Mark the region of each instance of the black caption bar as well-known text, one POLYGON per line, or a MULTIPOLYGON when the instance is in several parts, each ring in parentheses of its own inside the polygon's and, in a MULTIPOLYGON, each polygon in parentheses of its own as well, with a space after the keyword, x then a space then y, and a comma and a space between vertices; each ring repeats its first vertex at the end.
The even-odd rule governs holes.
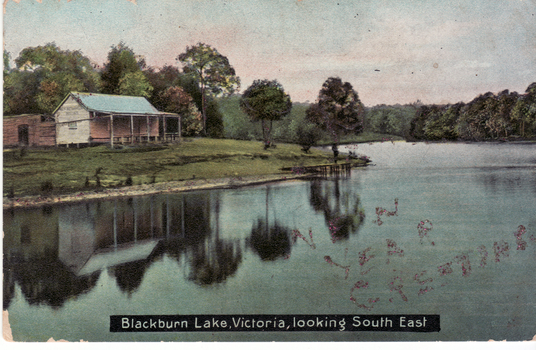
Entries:
POLYGON ((266 332, 324 331, 339 332, 348 331, 414 332, 440 332, 440 315, 434 315, 129 315, 111 315, 110 320, 110 332, 266 332))

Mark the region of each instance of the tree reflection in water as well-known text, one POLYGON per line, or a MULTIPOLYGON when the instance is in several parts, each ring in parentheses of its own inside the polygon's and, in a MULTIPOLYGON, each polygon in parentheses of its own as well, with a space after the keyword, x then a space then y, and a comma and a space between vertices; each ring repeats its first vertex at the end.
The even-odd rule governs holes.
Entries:
POLYGON ((95 286, 100 275, 100 271, 95 272, 90 275, 79 277, 71 273, 59 260, 49 261, 38 260, 25 263, 18 266, 14 273, 14 280, 18 283, 25 298, 30 305, 38 305, 43 304, 48 305, 55 309, 62 307, 65 302, 72 298, 88 292, 95 286))
POLYGON ((125 293, 130 297, 138 289, 142 282, 146 271, 161 252, 161 250, 156 250, 158 251, 147 258, 147 259, 129 262, 124 264, 114 266, 109 268, 108 271, 109 275, 115 277, 116 282, 121 291, 125 293))
MULTIPOLYGON (((207 234, 206 240, 190 245, 186 252, 189 254, 190 271, 188 279, 199 285, 205 286, 223 282, 236 272, 242 260, 242 252, 238 241, 234 241, 224 240, 220 238, 220 224, 219 220, 220 212, 220 192, 214 192, 212 200, 213 208, 206 211, 207 215, 202 221, 207 226, 205 230, 207 234), (214 218, 214 229, 210 228, 211 214, 214 218)), ((209 209, 211 203, 207 202, 209 209)))
MULTIPOLYGON (((65 301, 92 290, 105 268, 122 292, 130 296, 138 291, 151 264, 165 255, 186 264, 182 265, 189 281, 204 286, 222 283, 235 274, 242 262, 244 245, 266 262, 290 256, 292 246, 292 230, 276 219, 275 212, 270 212, 270 186, 266 190, 266 214, 253 222, 250 234, 242 244, 240 239, 227 239, 220 237, 220 191, 184 194, 179 196, 158 196, 118 199, 61 207, 48 207, 35 210, 22 211, 5 215, 6 245, 4 261, 4 304, 9 305, 14 294, 16 282, 20 285, 23 295, 31 305, 45 304, 55 308, 61 307, 65 301)), ((314 181, 311 185, 310 202, 316 210, 322 212, 336 239, 346 238, 357 231, 363 216, 359 204, 359 197, 343 194, 338 181, 314 181)))
POLYGON ((207 244, 201 244, 191 248, 192 256, 190 261, 191 269, 188 279, 199 285, 209 285, 224 282, 228 277, 233 275, 237 271, 238 267, 242 260, 242 253, 239 245, 235 243, 222 240, 216 240, 207 244))
POLYGON ((314 210, 324 214, 325 221, 329 229, 332 241, 345 240, 349 238, 351 234, 357 233, 365 218, 364 210, 360 206, 360 199, 358 195, 353 193, 351 189, 345 189, 341 195, 340 183, 345 180, 337 178, 332 180, 327 180, 316 179, 310 182, 310 203, 314 210))
POLYGON ((259 218, 256 225, 254 224, 251 231, 251 235, 247 240, 247 245, 253 249, 260 257, 263 261, 272 261, 282 257, 287 257, 291 251, 291 230, 282 226, 276 221, 273 225, 269 225, 266 220, 259 218))
POLYGON ((266 211, 264 219, 259 217, 256 224, 253 224, 250 237, 246 239, 246 244, 250 247, 260 256, 261 260, 268 261, 272 261, 282 257, 289 257, 291 250, 291 237, 292 233, 290 229, 279 224, 275 218, 274 223, 270 226, 269 217, 269 212, 270 186, 266 186, 265 209, 266 211))

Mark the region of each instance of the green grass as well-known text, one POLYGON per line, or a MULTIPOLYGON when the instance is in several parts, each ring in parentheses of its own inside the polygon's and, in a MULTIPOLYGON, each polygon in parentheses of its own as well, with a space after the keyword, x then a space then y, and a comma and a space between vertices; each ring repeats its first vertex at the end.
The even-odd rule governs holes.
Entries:
POLYGON ((4 196, 12 192, 16 196, 45 194, 41 187, 48 182, 53 186, 53 193, 69 193, 88 189, 85 185, 88 177, 90 190, 96 188, 96 170, 102 167, 99 176, 102 187, 122 186, 130 175, 134 185, 156 182, 162 182, 191 179, 227 177, 282 173, 281 168, 285 167, 315 165, 329 163, 331 154, 312 149, 308 154, 301 151, 300 145, 278 144, 276 148, 264 150, 261 142, 199 138, 197 139, 185 139, 183 143, 178 145, 126 147, 112 150, 107 146, 102 146, 79 149, 68 148, 40 149, 28 149, 22 157, 20 150, 4 150, 4 196))

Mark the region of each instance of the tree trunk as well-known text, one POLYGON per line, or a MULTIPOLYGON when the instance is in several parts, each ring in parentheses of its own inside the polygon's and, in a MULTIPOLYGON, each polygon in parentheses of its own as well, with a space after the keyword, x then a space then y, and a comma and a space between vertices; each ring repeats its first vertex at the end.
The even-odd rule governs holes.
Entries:
POLYGON ((270 120, 270 127, 268 133, 268 144, 271 146, 273 142, 272 141, 271 133, 273 128, 273 120, 270 120))
POLYGON ((205 90, 206 90, 204 82, 202 81, 201 91, 202 93, 202 106, 203 126, 203 131, 205 138, 207 135, 207 131, 206 126, 207 122, 206 107, 206 96, 205 90))
POLYGON ((261 122, 263 134, 264 149, 268 149, 269 146, 268 133, 266 129, 265 120, 263 119, 262 118, 261 122))
POLYGON ((334 143, 332 147, 332 149, 334 156, 334 162, 337 163, 339 151, 338 150, 338 143, 334 143))

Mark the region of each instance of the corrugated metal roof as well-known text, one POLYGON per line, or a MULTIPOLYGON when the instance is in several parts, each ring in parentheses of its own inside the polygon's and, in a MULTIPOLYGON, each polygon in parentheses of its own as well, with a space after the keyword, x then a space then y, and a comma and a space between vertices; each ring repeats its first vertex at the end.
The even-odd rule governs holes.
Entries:
POLYGON ((127 96, 119 95, 111 95, 91 93, 86 93, 72 92, 70 95, 72 96, 88 110, 105 113, 122 114, 148 114, 152 115, 157 114, 167 114, 169 113, 160 112, 144 97, 127 96))

